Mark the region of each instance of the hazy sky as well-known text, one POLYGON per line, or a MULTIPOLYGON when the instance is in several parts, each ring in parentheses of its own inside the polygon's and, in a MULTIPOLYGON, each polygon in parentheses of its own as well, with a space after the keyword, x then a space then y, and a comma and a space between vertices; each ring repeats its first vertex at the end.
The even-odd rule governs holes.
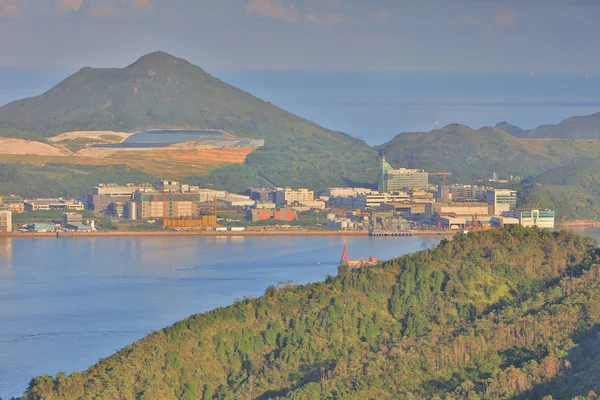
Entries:
POLYGON ((208 69, 383 70, 515 71, 600 71, 600 0, 242 0, 0 0, 0 66, 50 66, 74 68, 82 66, 125 66, 147 52, 164 50, 208 69))

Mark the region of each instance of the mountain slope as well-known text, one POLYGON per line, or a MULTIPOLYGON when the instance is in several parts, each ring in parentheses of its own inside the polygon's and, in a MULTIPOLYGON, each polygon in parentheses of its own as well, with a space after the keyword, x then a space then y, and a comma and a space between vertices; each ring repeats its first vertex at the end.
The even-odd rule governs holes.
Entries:
POLYGON ((28 198, 59 197, 76 197, 89 192, 100 182, 105 181, 123 184, 128 183, 137 183, 154 182, 154 177, 124 165, 89 166, 83 165, 74 165, 51 163, 41 166, 12 163, 0 163, 0 195, 19 194, 28 198))
POLYGON ((517 227, 458 236, 436 248, 379 264, 375 267, 349 271, 341 266, 338 278, 329 277, 326 282, 297 287, 289 286, 269 287, 262 298, 238 301, 235 305, 192 317, 146 337, 82 373, 34 379, 23 399, 199 399, 272 398, 303 399, 360 399, 435 398, 510 398, 523 393, 528 398, 540 398, 550 390, 567 398, 600 389, 598 351, 581 354, 577 344, 593 349, 600 320, 600 260, 595 240, 565 231, 555 232, 517 227))
POLYGON ((592 220, 600 217, 600 165, 588 164, 558 167, 541 174, 525 185, 519 192, 519 205, 525 207, 535 207, 550 208, 556 211, 559 220, 592 220))
MULTIPOLYGON (((345 134, 328 130, 254 97, 211 76, 201 69, 184 60, 161 52, 148 54, 124 69, 102 69, 84 68, 41 95, 13 102, 0 108, 0 132, 29 132, 33 135, 52 136, 65 132, 83 130, 101 130, 130 131, 145 127, 190 127, 225 130, 240 136, 266 140, 265 146, 248 157, 246 167, 250 174, 279 185, 291 184, 300 185, 340 184, 355 181, 375 180, 376 153, 362 141, 345 134)), ((229 170, 225 168, 220 177, 229 177, 229 170)))
POLYGON ((600 113, 596 113, 591 115, 571 117, 555 125, 554 124, 544 125, 532 130, 523 130, 517 126, 511 125, 506 122, 501 122, 495 126, 501 129, 506 129, 511 134, 517 137, 530 138, 556 138, 579 139, 587 139, 596 140, 600 139, 600 113))
POLYGON ((453 180, 468 181, 475 178, 485 178, 495 171, 501 176, 513 175, 525 177, 539 174, 553 167, 567 163, 591 161, 600 156, 600 142, 583 142, 571 140, 529 140, 516 138, 498 128, 486 127, 476 130, 463 125, 453 124, 432 132, 403 133, 378 148, 397 167, 421 168, 430 171, 451 171, 453 180))

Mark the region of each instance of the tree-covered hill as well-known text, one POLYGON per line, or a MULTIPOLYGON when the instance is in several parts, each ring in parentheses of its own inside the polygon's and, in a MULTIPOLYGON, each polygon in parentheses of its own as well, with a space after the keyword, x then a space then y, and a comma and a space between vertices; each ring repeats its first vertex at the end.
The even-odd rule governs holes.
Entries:
POLYGON ((511 175, 526 177, 533 176, 565 163, 584 162, 596 159, 600 154, 600 142, 582 142, 571 140, 531 140, 519 139, 497 128, 487 127, 475 130, 463 125, 453 124, 432 132, 403 133, 378 148, 394 166, 420 168, 430 171, 452 171, 452 179, 458 181, 469 181, 480 178, 487 178, 493 171, 503 177, 511 175))
POLYGON ((584 164, 558 167, 541 174, 525 184, 519 192, 519 202, 522 207, 535 207, 550 208, 556 211, 560 220, 591 220, 600 218, 600 165, 594 164, 584 164))
POLYGON ((13 163, 0 163, 0 195, 19 194, 28 198, 49 197, 59 197, 63 196, 76 197, 91 192, 92 188, 102 181, 122 184, 129 183, 142 183, 155 181, 154 177, 123 165, 92 166, 59 164, 48 164, 41 166, 13 163))
POLYGON ((435 248, 378 264, 374 267, 352 270, 340 267, 338 277, 328 277, 326 282, 299 286, 269 287, 261 298, 240 300, 231 306, 186 319, 170 327, 154 333, 81 373, 33 379, 23 399, 356 399, 507 399, 511 398, 540 399, 549 394, 563 400, 600 392, 600 347, 597 340, 600 323, 600 257, 595 240, 565 231, 555 232, 517 227, 459 235, 435 248))
POLYGON ((571 117, 555 125, 553 124, 543 125, 535 129, 529 130, 523 130, 515 125, 511 125, 506 122, 502 122, 495 126, 501 129, 507 128, 507 132, 517 137, 528 138, 556 138, 579 139, 587 139, 596 140, 600 139, 600 113, 596 113, 591 115, 571 117))
MULTIPOLYGON (((13 137, 26 136, 30 139, 52 136, 65 132, 81 130, 103 130, 126 131, 154 127, 193 127, 207 129, 221 129, 245 137, 265 139, 265 146, 250 154, 243 168, 247 176, 253 177, 244 186, 264 181, 277 185, 312 186, 335 185, 376 180, 377 153, 362 141, 345 134, 328 130, 259 99, 213 77, 198 67, 184 60, 162 52, 147 54, 128 67, 104 69, 83 68, 42 95, 13 102, 0 108, 0 134, 13 137)), ((226 168, 217 171, 215 181, 232 180, 237 167, 226 168)))

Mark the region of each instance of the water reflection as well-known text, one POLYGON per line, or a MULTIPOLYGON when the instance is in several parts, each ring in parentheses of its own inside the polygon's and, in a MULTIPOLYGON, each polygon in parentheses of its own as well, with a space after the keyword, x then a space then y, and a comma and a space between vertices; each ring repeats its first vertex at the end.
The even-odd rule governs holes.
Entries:
POLYGON ((13 237, 5 237, 0 239, 0 276, 4 278, 5 277, 9 277, 13 275, 13 266, 12 262, 13 258, 13 237))

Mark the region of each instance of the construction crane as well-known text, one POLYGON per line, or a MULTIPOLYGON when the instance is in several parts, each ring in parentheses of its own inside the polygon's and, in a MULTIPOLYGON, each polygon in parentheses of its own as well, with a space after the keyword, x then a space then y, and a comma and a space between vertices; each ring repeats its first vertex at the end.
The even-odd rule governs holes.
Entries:
POLYGON ((429 175, 433 175, 440 176, 440 174, 443 178, 443 186, 446 186, 446 177, 447 175, 451 175, 451 172, 430 172, 429 175))

